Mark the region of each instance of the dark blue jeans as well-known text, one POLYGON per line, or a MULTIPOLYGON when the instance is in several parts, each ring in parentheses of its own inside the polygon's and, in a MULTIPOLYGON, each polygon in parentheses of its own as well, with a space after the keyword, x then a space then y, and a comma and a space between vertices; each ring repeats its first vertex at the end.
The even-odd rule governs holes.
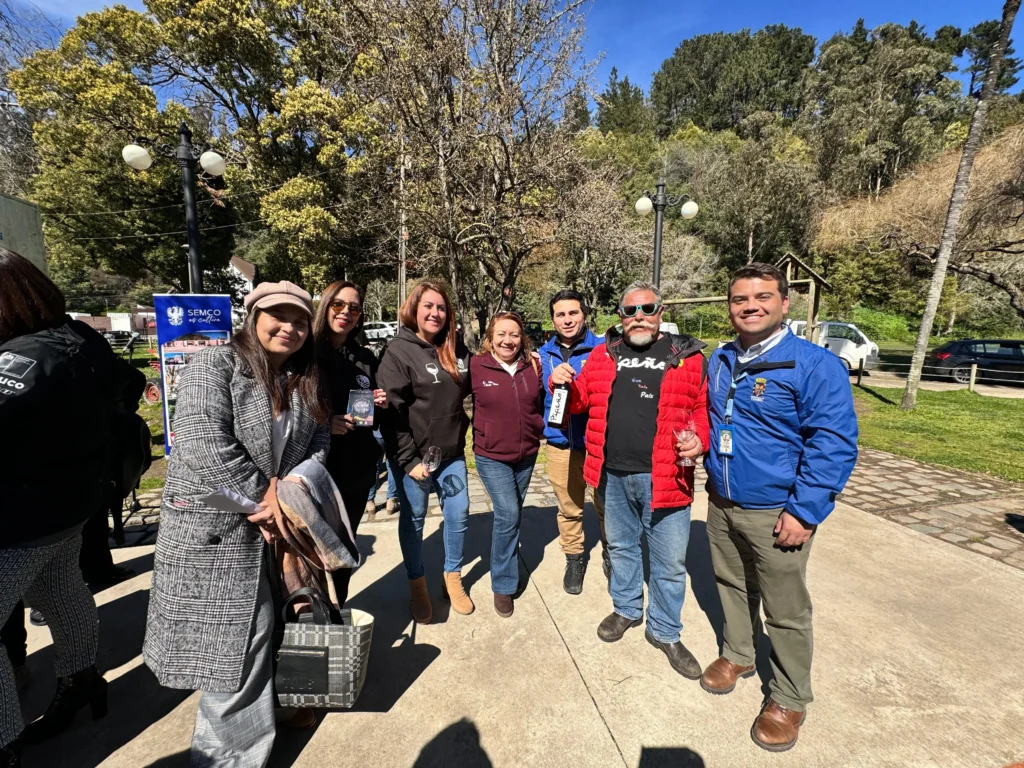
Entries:
POLYGON ((537 456, 535 454, 517 462, 504 462, 477 455, 476 460, 478 474, 492 502, 493 510, 493 519, 491 561, 491 580, 493 594, 512 595, 518 591, 519 582, 517 554, 522 507, 530 482, 537 456))
POLYGON ((650 575, 648 589, 647 631, 656 640, 667 643, 678 642, 682 628, 681 616, 686 590, 686 557, 690 526, 690 507, 651 510, 652 483, 650 474, 631 474, 607 470, 603 473, 598 493, 604 502, 605 528, 612 567, 610 589, 615 613, 632 620, 643 618, 643 567, 641 535, 647 538, 650 556, 650 575))

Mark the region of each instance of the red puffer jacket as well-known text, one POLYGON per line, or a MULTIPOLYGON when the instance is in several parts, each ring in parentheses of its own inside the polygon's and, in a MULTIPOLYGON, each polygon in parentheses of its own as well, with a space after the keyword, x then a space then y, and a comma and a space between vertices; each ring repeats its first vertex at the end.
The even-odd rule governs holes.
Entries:
MULTIPOLYGON (((682 410, 693 411, 697 436, 706 450, 709 445, 709 424, 707 414, 707 363, 700 351, 706 344, 690 336, 669 334, 672 343, 660 392, 656 435, 652 450, 652 509, 667 509, 690 505, 693 499, 694 467, 678 467, 673 429, 682 427, 682 410)), ((595 348, 571 386, 570 407, 572 413, 590 413, 586 433, 587 456, 583 467, 586 484, 598 488, 603 470, 609 400, 617 371, 617 361, 623 340, 621 334, 613 328, 607 332, 605 343, 595 348)))

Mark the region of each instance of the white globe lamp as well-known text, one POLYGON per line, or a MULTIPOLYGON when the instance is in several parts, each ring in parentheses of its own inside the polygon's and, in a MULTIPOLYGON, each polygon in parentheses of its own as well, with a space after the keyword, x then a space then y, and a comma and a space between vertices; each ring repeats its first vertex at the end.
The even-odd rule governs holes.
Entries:
POLYGON ((638 199, 635 204, 635 210, 638 215, 645 216, 650 214, 653 209, 653 201, 645 195, 638 199))
POLYGON ((221 176, 225 173, 226 161, 221 155, 214 151, 206 151, 199 157, 199 162, 204 171, 214 176, 221 176))
POLYGON ((683 204, 681 211, 682 218, 687 220, 692 219, 699 213, 699 207, 697 203, 691 200, 683 204))
POLYGON ((151 167, 153 159, 149 152, 142 146, 135 144, 128 144, 122 150, 122 157, 125 163, 135 170, 145 170, 151 167))

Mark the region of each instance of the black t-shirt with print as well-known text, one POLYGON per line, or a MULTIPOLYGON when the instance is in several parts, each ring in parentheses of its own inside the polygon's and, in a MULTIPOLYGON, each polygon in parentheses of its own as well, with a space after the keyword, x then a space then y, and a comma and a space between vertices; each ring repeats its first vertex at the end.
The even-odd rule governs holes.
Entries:
POLYGON ((613 385, 609 407, 605 452, 605 466, 613 470, 632 473, 651 473, 653 444, 656 433, 660 387, 671 352, 671 342, 668 336, 663 337, 647 348, 632 348, 624 343, 620 348, 616 377, 613 385))

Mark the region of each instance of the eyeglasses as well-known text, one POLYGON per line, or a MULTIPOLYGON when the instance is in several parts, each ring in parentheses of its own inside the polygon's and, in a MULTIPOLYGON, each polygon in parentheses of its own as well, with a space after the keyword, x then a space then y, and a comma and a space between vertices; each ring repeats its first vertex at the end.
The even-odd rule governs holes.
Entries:
POLYGON ((330 310, 336 314, 343 312, 347 309, 353 315, 360 315, 362 310, 361 305, 355 302, 349 302, 342 300, 334 300, 329 304, 330 310))
POLYGON ((619 312, 622 317, 630 318, 635 317, 638 311, 645 316, 655 315, 661 310, 662 306, 660 303, 646 303, 648 304, 625 306, 619 306, 619 312))

